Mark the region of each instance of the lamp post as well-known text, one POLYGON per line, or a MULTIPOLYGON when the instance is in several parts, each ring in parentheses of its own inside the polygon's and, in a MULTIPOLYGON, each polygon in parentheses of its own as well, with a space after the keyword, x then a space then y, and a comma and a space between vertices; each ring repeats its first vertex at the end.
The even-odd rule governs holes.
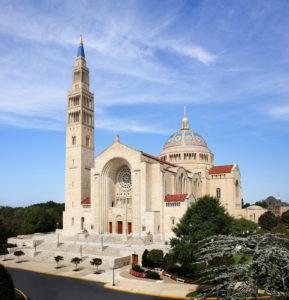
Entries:
POLYGON ((114 265, 112 269, 113 273, 113 281, 112 285, 115 286, 115 274, 114 269, 115 271, 114 265))

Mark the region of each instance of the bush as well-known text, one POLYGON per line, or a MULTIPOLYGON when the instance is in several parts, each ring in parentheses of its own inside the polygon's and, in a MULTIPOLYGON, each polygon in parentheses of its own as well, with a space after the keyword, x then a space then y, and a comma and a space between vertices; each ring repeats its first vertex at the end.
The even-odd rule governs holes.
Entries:
POLYGON ((11 277, 7 270, 5 269, 3 265, 0 265, 0 299, 3 300, 15 300, 14 287, 14 285, 11 277))
POLYGON ((146 271, 144 269, 139 266, 141 265, 135 264, 132 265, 132 270, 138 272, 138 273, 142 273, 146 271))
POLYGON ((149 266, 149 262, 148 258, 149 252, 146 248, 144 252, 143 251, 142 260, 142 265, 143 267, 147 267, 149 266))
POLYGON ((159 280, 161 279, 159 273, 156 273, 158 272, 148 270, 148 271, 145 272, 145 277, 151 279, 159 280))
POLYGON ((175 268, 176 266, 176 261, 173 255, 174 254, 168 253, 164 256, 163 262, 163 266, 164 270, 168 272, 175 268))
POLYGON ((150 251, 149 250, 148 259, 148 267, 154 268, 158 268, 163 266, 163 251, 159 249, 154 249, 150 251))

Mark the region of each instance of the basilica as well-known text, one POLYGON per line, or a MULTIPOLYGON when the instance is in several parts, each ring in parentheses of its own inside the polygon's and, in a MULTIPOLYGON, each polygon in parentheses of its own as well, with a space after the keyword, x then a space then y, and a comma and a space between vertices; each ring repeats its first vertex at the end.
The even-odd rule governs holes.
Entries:
POLYGON ((214 155, 208 146, 204 138, 189 127, 189 120, 185 112, 180 124, 179 129, 168 137, 158 157, 149 154, 122 143, 120 138, 117 134, 113 142, 97 156, 94 155, 94 95, 91 91, 89 83, 89 70, 87 66, 82 38, 81 39, 73 68, 72 87, 68 93, 67 106, 66 151, 65 196, 65 209, 63 217, 63 233, 67 235, 74 235, 80 233, 121 235, 125 240, 129 237, 149 237, 155 241, 163 241, 168 239, 173 235, 172 231, 189 206, 204 195, 210 195, 218 198, 230 215, 237 217, 256 218, 255 214, 251 214, 242 209, 242 190, 240 170, 237 164, 233 163, 226 165, 218 166, 214 165, 214 155))

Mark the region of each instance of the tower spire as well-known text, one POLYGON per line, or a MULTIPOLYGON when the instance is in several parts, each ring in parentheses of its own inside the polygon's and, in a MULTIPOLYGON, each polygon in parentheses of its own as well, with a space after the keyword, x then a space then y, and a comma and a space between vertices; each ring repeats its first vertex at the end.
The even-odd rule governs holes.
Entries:
POLYGON ((83 38, 82 27, 80 30, 80 40, 77 53, 77 58, 81 57, 85 59, 85 55, 83 43, 83 38))
POLYGON ((186 106, 184 106, 184 114, 182 120, 182 130, 186 130, 189 129, 189 121, 186 115, 186 106))

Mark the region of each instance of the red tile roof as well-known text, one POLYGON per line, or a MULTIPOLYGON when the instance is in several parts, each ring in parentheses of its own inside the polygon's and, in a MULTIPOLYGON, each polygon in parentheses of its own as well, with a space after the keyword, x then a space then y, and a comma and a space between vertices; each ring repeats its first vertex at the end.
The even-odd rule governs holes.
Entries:
POLYGON ((235 165, 224 165, 222 166, 214 166, 209 170, 209 174, 218 174, 227 173, 231 173, 234 166, 235 165))
POLYGON ((141 152, 143 155, 155 160, 160 162, 163 163, 164 163, 173 167, 177 167, 178 166, 174 164, 167 161, 161 159, 150 154, 146 153, 142 151, 141 152))
POLYGON ((90 197, 88 197, 84 199, 81 201, 82 206, 83 205, 90 205, 91 204, 91 200, 90 197))
POLYGON ((175 194, 173 195, 167 195, 165 196, 165 200, 163 201, 168 202, 179 202, 183 201, 181 202, 185 201, 185 200, 187 196, 187 194, 175 194))

